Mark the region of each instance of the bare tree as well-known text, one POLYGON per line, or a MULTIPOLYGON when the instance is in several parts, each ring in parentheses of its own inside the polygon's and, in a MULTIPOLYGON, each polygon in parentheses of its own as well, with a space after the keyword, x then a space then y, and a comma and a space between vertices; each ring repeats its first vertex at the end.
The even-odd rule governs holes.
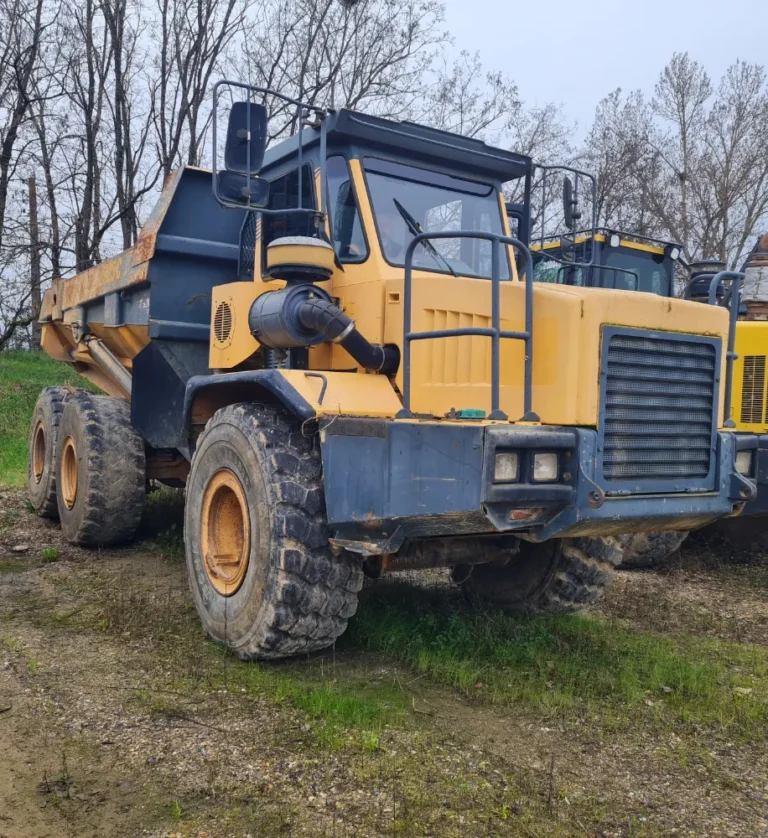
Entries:
POLYGON ((243 0, 158 0, 160 40, 157 58, 157 76, 152 85, 152 113, 161 170, 165 177, 185 158, 188 165, 199 165, 201 146, 210 117, 207 102, 212 74, 221 69, 225 50, 242 28, 244 17, 243 0))
MULTIPOLYGON (((253 84, 281 91, 289 96, 318 106, 359 109, 392 117, 411 117, 425 102, 434 77, 429 73, 435 48, 449 39, 440 29, 443 18, 443 6, 433 0, 371 0, 353 5, 342 4, 335 0, 289 0, 285 2, 265 2, 247 20, 244 33, 246 78, 253 84)), ((275 99, 266 102, 270 110, 270 128, 273 138, 296 131, 298 115, 297 110, 275 99)))
POLYGON ((12 340, 17 330, 27 325, 32 319, 27 307, 32 291, 19 270, 19 263, 28 252, 29 241, 18 223, 19 214, 8 211, 13 199, 14 182, 26 151, 26 138, 22 135, 33 103, 34 73, 38 65, 42 40, 48 25, 44 19, 44 0, 0 0, 0 18, 4 22, 0 34, 0 112, 5 116, 0 125, 0 350, 12 340))
POLYGON ((768 213, 768 93, 764 68, 739 61, 728 69, 716 89, 701 66, 686 55, 676 54, 661 74, 653 99, 648 103, 638 90, 626 96, 617 90, 600 103, 585 146, 584 159, 600 175, 599 214, 601 222, 642 234, 670 238, 682 243, 689 258, 716 257, 735 266, 768 213))

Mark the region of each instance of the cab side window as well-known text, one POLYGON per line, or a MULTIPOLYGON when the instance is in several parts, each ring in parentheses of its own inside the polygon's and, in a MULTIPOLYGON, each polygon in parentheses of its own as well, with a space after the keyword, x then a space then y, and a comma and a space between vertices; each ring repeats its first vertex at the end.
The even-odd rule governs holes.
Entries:
POLYGON ((334 249, 340 262, 361 262, 367 258, 368 251, 348 164, 345 158, 339 155, 327 159, 328 205, 334 249))
MULTIPOLYGON (((262 268, 266 268, 266 250, 269 243, 278 238, 290 236, 314 236, 316 231, 314 220, 311 213, 301 213, 293 212, 283 214, 279 213, 273 214, 265 214, 261 215, 262 268)), ((270 194, 267 208, 271 210, 292 209, 298 207, 299 181, 297 169, 270 182, 270 194)), ((310 165, 302 167, 302 207, 315 208, 313 171, 310 165)))

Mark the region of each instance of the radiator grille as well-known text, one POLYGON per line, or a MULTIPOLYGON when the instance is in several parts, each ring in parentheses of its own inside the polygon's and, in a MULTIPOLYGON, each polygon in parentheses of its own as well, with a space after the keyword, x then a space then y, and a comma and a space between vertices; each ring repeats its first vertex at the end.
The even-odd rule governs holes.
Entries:
POLYGON ((706 479, 711 472, 713 424, 716 418, 716 384, 717 351, 714 343, 682 340, 672 335, 663 336, 614 333, 606 337, 603 439, 603 477, 610 481, 648 481, 670 483, 678 487, 681 481, 706 479))
MULTIPOLYGON (((741 423, 761 424, 763 420, 763 410, 765 391, 765 376, 766 360, 765 356, 745 356, 743 370, 743 384, 741 406, 741 423)), ((768 422, 768 411, 765 416, 768 422)))

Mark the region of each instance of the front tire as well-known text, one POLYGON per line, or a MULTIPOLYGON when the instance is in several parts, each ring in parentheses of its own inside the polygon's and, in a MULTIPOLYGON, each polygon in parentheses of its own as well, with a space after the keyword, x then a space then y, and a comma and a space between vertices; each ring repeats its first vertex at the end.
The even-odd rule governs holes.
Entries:
POLYGON ((308 653, 330 647, 345 630, 348 620, 355 612, 363 575, 360 562, 349 554, 333 555, 329 545, 317 434, 304 436, 300 423, 280 407, 241 403, 222 408, 214 415, 199 438, 187 484, 185 515, 185 553, 193 598, 204 627, 213 638, 230 646, 240 659, 272 659, 308 653))
POLYGON ((520 542, 520 552, 505 566, 481 564, 470 567, 462 566, 454 569, 453 578, 460 583, 471 601, 490 605, 514 612, 545 612, 564 613, 576 611, 599 598, 612 579, 614 569, 621 562, 622 550, 620 540, 614 537, 582 537, 576 538, 553 539, 544 543, 520 542))

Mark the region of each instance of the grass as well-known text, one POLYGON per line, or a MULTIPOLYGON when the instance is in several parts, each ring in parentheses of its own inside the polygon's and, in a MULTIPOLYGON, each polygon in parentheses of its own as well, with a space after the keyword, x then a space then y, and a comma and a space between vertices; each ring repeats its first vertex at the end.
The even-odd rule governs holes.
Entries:
POLYGON ((687 723, 736 734, 763 736, 768 718, 768 654, 764 648, 690 636, 672 638, 629 630, 615 620, 581 616, 515 616, 496 611, 467 610, 445 591, 417 589, 391 582, 363 606, 351 625, 347 643, 393 657, 433 679, 492 702, 525 708, 545 718, 566 719, 574 714, 598 719, 604 724, 621 727, 636 725, 639 718, 661 724, 687 723))
POLYGON ((67 385, 89 389, 94 389, 90 384, 67 365, 54 361, 42 352, 11 351, 0 353, 0 485, 22 485, 26 478, 28 434, 32 411, 41 390, 46 386, 67 385))

